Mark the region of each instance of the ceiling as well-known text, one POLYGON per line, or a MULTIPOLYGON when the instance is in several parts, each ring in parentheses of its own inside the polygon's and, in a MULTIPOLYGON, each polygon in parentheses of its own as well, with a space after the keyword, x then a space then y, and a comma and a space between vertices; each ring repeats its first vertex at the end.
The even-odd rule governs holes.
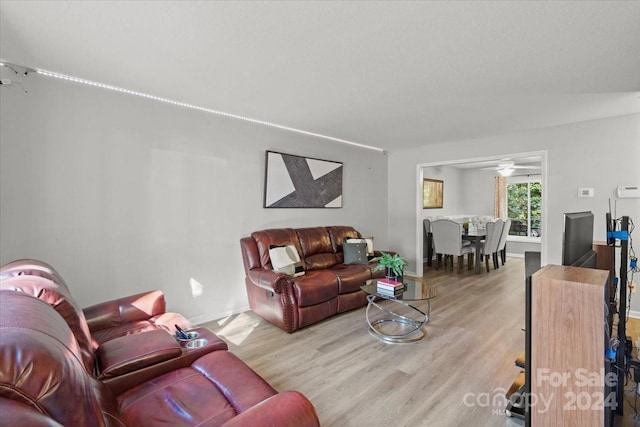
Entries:
MULTIPOLYGON (((467 1, 394 2, 274 1, 265 2, 197 1, 0 1, 0 57, 4 61, 96 81, 217 110, 391 150, 505 133, 640 112, 640 1, 551 2, 467 1)), ((335 144, 320 138, 320 143, 335 144)))

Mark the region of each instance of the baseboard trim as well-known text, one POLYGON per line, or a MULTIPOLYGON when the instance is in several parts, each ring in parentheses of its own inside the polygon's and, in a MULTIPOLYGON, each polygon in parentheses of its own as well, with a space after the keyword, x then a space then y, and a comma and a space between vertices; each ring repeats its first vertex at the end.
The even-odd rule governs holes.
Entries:
POLYGON ((195 316, 188 319, 193 323, 199 325, 217 320, 245 312, 246 311, 250 310, 250 306, 247 306, 232 310, 224 312, 215 314, 207 314, 195 316))
POLYGON ((511 253, 507 252, 506 256, 508 257, 519 258, 524 258, 524 254, 515 253, 511 253))
POLYGON ((640 311, 633 310, 629 310, 629 317, 632 318, 636 319, 640 319, 640 311))

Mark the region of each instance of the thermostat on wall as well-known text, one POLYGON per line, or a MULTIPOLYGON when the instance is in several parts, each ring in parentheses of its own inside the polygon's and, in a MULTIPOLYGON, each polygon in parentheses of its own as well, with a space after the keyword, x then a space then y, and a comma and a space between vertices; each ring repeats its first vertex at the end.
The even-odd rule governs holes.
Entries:
POLYGON ((578 197, 581 198, 593 198, 594 196, 594 189, 592 188, 579 188, 578 191, 578 197))
POLYGON ((619 186, 617 190, 617 194, 619 198, 640 198, 640 187, 638 186, 619 186))

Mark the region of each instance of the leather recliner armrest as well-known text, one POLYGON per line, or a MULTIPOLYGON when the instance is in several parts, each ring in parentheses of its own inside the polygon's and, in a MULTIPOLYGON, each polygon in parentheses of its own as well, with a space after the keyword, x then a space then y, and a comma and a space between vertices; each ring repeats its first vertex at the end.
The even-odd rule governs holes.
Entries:
POLYGON ((166 309, 166 304, 163 292, 159 290, 155 290, 100 303, 83 309, 84 314, 90 331, 95 331, 110 328, 125 323, 149 319, 151 317, 165 313, 166 309))
POLYGON ((314 408, 310 401, 300 393, 295 391, 286 391, 271 397, 241 413, 224 424, 223 427, 266 426, 291 427, 318 427, 320 424, 314 408))
POLYGON ((173 336, 164 330, 155 330, 136 334, 128 335, 113 339, 101 345, 96 352, 98 368, 98 379, 102 380, 119 376, 174 358, 179 357, 182 353, 182 349, 173 336))
POLYGON ((287 288, 292 286, 292 282, 291 277, 283 273, 261 268, 254 268, 249 271, 248 277, 252 283, 259 287, 279 294, 284 292, 287 288))
MULTIPOLYGON (((206 328, 198 327, 188 332, 197 332, 197 336, 194 342, 199 345, 192 346, 190 343, 180 343, 181 353, 178 357, 172 357, 154 364, 112 377, 108 378, 101 378, 102 382, 110 388, 114 394, 118 395, 146 381, 150 381, 159 376, 178 369, 189 367, 198 359, 206 354, 220 350, 228 350, 227 344, 215 334, 206 328)), ((135 337, 141 335, 143 339, 149 331, 137 334, 129 335, 129 337, 135 337)), ((130 341, 122 340, 122 345, 134 345, 130 341)), ((158 329, 155 333, 162 332, 158 329)))

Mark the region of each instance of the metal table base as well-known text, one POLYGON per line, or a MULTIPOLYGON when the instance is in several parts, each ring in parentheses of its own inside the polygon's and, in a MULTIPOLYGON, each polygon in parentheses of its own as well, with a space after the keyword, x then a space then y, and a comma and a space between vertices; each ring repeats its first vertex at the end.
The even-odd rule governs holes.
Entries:
POLYGON ((378 338, 386 342, 393 343, 404 343, 417 341, 423 338, 425 334, 422 328, 429 320, 430 304, 429 299, 425 300, 428 306, 427 314, 412 305, 398 299, 386 298, 382 298, 386 301, 389 301, 400 304, 411 309, 416 314, 417 320, 397 313, 387 308, 380 305, 376 302, 377 295, 367 295, 368 304, 366 310, 366 320, 369 327, 369 331, 378 338), (384 332, 380 326, 386 323, 397 323, 408 331, 393 334, 384 332), (370 311, 373 306, 391 316, 370 321, 370 311))

